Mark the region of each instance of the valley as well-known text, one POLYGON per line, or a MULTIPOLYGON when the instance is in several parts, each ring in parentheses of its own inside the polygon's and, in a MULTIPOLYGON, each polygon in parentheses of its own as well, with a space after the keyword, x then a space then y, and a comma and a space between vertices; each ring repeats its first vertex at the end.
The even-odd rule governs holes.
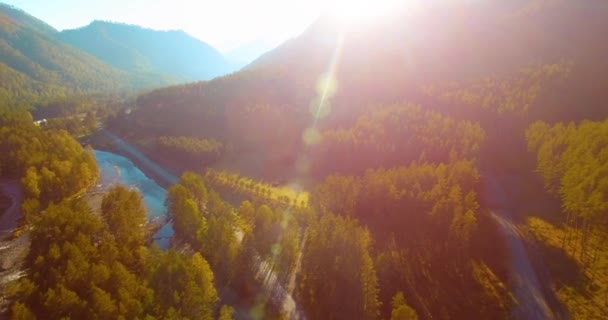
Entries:
MULTIPOLYGON (((340 17, 344 12, 321 12, 305 29, 264 54, 252 40, 251 49, 224 53, 187 32, 152 23, 146 26, 97 19, 81 27, 58 29, 13 6, 0 4, 0 238, 0 319, 361 319, 365 320, 468 319, 603 319, 608 309, 608 253, 603 246, 608 230, 608 49, 603 35, 608 28, 608 5, 598 0, 435 1, 423 2, 405 1, 376 17, 340 17)), ((267 4, 261 2, 247 10, 262 17, 267 4)), ((196 22, 197 27, 218 22, 214 19, 196 22)), ((265 32, 277 36, 281 25, 265 32)), ((152 12, 141 6, 141 18, 152 12)))

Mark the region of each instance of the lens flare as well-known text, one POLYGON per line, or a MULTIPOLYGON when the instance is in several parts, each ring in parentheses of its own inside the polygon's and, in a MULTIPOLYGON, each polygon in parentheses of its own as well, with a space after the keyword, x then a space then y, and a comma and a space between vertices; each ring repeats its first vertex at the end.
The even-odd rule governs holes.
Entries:
POLYGON ((302 136, 304 144, 308 146, 312 146, 317 144, 321 142, 322 136, 318 129, 314 128, 309 128, 304 131, 304 132, 302 136))
POLYGON ((330 97, 334 96, 337 90, 338 86, 337 80, 335 78, 333 74, 329 73, 328 73, 321 76, 317 83, 317 93, 320 95, 324 95, 329 98, 330 97))
POLYGON ((331 110, 331 104, 328 98, 321 97, 317 97, 311 102, 310 107, 310 111, 314 118, 317 119, 322 119, 326 117, 330 114, 331 110))

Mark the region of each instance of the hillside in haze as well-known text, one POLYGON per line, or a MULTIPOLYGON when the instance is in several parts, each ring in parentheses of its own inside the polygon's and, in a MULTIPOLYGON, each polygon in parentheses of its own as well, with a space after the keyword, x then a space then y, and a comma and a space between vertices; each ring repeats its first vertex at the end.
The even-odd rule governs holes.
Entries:
POLYGON ((7 101, 40 104, 74 95, 103 94, 111 95, 160 86, 198 80, 205 80, 234 71, 241 63, 228 62, 222 55, 213 48, 181 31, 157 31, 129 25, 96 21, 83 28, 59 32, 44 22, 17 8, 4 4, 0 4, 0 83, 0 95, 7 101))
POLYGON ((235 71, 235 65, 230 63, 214 48, 182 31, 158 31, 131 25, 99 21, 95 21, 87 26, 71 30, 64 30, 57 35, 58 38, 96 57, 114 67, 130 73, 148 77, 163 77, 166 83, 172 83, 201 80, 206 80, 235 71))
POLYGON ((600 103, 608 98, 607 93, 597 85, 597 77, 604 79, 608 66, 604 58, 608 52, 608 46, 600 34, 608 27, 608 9, 605 2, 590 0, 577 2, 557 0, 553 1, 521 1, 514 5, 489 5, 497 1, 475 2, 469 5, 439 6, 413 12, 406 8, 378 21, 363 25, 355 25, 343 32, 337 23, 328 18, 321 18, 304 33, 264 55, 240 72, 208 82, 196 83, 160 89, 140 97, 137 115, 144 126, 169 134, 195 134, 215 137, 236 129, 235 136, 239 136, 239 125, 233 125, 232 115, 250 107, 266 105, 280 109, 275 124, 279 127, 285 125, 281 116, 292 117, 306 123, 310 107, 320 99, 319 83, 335 63, 332 78, 335 94, 330 97, 331 113, 320 125, 335 123, 350 125, 369 105, 408 101, 429 104, 459 118, 470 114, 478 118, 491 111, 492 106, 484 107, 477 113, 475 104, 466 111, 454 112, 443 100, 450 86, 485 85, 490 90, 508 91, 510 87, 524 84, 516 81, 503 88, 499 80, 525 76, 535 84, 529 94, 528 111, 537 117, 546 116, 555 119, 589 111, 574 111, 581 98, 589 110, 601 111, 600 103), (533 72, 522 75, 521 69, 539 69, 554 64, 563 72, 552 72, 542 79, 540 74, 533 72), (554 90, 565 87, 569 90, 554 90))

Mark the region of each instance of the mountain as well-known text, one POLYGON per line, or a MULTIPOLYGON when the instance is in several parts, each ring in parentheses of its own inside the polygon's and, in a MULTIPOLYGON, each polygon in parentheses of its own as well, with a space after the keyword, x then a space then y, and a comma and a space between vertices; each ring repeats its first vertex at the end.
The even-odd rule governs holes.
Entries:
MULTIPOLYGON (((302 146, 302 133, 313 123, 319 129, 351 127, 374 106, 411 102, 459 119, 480 121, 493 140, 505 138, 500 132, 519 131, 533 120, 560 121, 567 119, 598 119, 608 114, 603 104, 608 98, 605 86, 608 82, 608 45, 603 39, 604 30, 608 30, 608 5, 605 1, 589 0, 577 1, 557 0, 543 1, 523 0, 506 3, 493 0, 480 1, 435 1, 416 10, 406 6, 393 11, 382 19, 344 27, 330 17, 321 17, 303 33, 257 59, 239 72, 207 81, 159 89, 140 96, 137 101, 137 109, 131 116, 139 133, 211 138, 262 153, 264 157, 281 159, 298 152, 302 146), (266 135, 267 140, 256 149, 251 132, 266 135), (281 150, 279 155, 269 155, 276 150, 281 150)), ((499 153, 488 152, 490 159, 499 153)), ((495 149, 505 144, 493 143, 495 149)))
POLYGON ((2 12, 3 16, 3 20, 5 19, 13 21, 13 23, 17 23, 24 27, 34 30, 44 34, 53 34, 57 32, 54 28, 42 21, 35 18, 27 13, 12 6, 0 2, 0 8, 2 12))
POLYGON ((13 100, 34 101, 68 93, 79 93, 123 90, 129 84, 124 80, 127 74, 109 66, 97 59, 55 38, 56 30, 45 23, 16 8, 0 3, 0 66, 1 74, 0 92, 4 101, 13 100))
MULTIPOLYGON (((504 76, 521 68, 538 65, 570 62, 575 65, 570 79, 585 79, 584 74, 602 74, 600 70, 608 71, 608 64, 604 58, 608 53, 608 45, 602 39, 602 30, 608 30, 608 6, 606 2, 594 0, 574 1, 559 0, 543 1, 527 0, 505 4, 499 1, 481 1, 459 2, 459 5, 437 4, 413 11, 407 5, 380 20, 343 29, 333 18, 323 16, 299 36, 284 43, 275 49, 263 55, 240 72, 205 83, 192 84, 163 89, 140 98, 142 109, 163 99, 171 118, 180 116, 179 110, 184 109, 184 115, 193 113, 217 112, 223 108, 242 108, 248 105, 264 104, 281 105, 300 113, 305 113, 313 100, 318 97, 318 82, 332 67, 337 89, 331 100, 332 111, 330 119, 342 116, 353 118, 358 106, 426 99, 423 88, 442 83, 459 82, 496 76, 504 76)), ((175 130, 188 130, 183 126, 169 125, 175 130)))
POLYGON ((182 31, 159 31, 131 25, 101 21, 95 21, 87 26, 71 30, 64 30, 57 35, 58 39, 70 44, 104 61, 114 67, 130 73, 150 77, 161 77, 168 83, 202 80, 207 80, 233 71, 234 67, 214 48, 182 31))

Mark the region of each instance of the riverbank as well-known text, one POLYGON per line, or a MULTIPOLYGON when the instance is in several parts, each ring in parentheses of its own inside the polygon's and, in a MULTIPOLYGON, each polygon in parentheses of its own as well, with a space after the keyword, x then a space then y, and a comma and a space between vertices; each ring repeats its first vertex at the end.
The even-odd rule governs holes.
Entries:
POLYGON ((105 129, 101 129, 90 135, 80 140, 82 143, 89 144, 95 149, 103 151, 111 152, 129 159, 147 176, 149 177, 162 187, 167 188, 174 184, 178 181, 178 175, 166 166, 161 166, 144 153, 133 146, 126 141, 105 129))
POLYGON ((10 204, 1 216, 0 214, 0 240, 4 240, 11 235, 13 230, 18 226, 18 222, 21 217, 19 209, 24 198, 20 185, 19 180, 2 180, 0 183, 0 192, 10 200, 10 204))
POLYGON ((19 210, 24 197, 18 180, 4 180, 0 182, 0 190, 5 197, 11 202, 0 217, 0 314, 3 314, 9 303, 5 295, 6 286, 11 282, 25 276, 23 265, 29 250, 29 234, 27 231, 14 238, 14 231, 21 217, 20 210, 19 210))

